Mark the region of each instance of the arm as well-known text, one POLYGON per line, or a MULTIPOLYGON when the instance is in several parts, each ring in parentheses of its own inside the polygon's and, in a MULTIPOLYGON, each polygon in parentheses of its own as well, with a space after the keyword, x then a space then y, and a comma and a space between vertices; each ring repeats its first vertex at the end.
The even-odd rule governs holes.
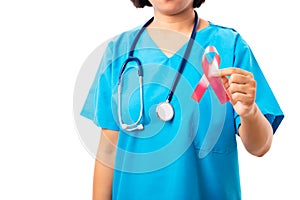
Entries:
POLYGON ((249 115, 242 117, 241 118, 241 125, 239 128, 239 134, 242 141, 244 145, 248 152, 256 156, 262 156, 269 151, 270 148, 272 143, 273 135, 273 131, 271 126, 269 122, 265 117, 260 111, 256 104, 253 107, 253 111, 249 115))
POLYGON ((250 72, 237 68, 226 68, 220 70, 219 74, 222 78, 225 87, 229 96, 231 102, 236 112, 241 118, 241 124, 238 130, 241 139, 244 145, 248 152, 256 156, 262 156, 267 153, 271 146, 273 135, 273 130, 269 122, 261 112, 255 102, 256 90, 256 82, 253 76, 250 72), (225 77, 230 75, 230 78, 225 77))
POLYGON ((94 175, 93 186, 93 200, 111 200, 112 196, 112 187, 113 171, 116 148, 117 143, 118 139, 118 133, 119 132, 105 129, 102 129, 102 132, 100 141, 97 154, 97 158, 95 161, 94 175))

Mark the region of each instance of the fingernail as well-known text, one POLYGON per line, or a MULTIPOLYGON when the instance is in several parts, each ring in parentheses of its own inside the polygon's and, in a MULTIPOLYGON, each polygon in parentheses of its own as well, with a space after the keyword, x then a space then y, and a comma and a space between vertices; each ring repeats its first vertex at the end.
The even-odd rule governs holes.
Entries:
POLYGON ((209 72, 209 76, 219 77, 220 76, 219 71, 220 70, 211 68, 209 72))

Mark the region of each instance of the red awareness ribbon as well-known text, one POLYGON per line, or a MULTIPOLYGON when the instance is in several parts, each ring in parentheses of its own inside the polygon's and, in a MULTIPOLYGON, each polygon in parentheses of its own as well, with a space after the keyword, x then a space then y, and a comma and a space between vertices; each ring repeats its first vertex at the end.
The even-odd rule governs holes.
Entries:
POLYGON ((220 58, 219 54, 217 50, 214 46, 208 46, 205 50, 202 59, 202 68, 204 73, 194 91, 192 95, 192 97, 195 101, 200 102, 201 98, 208 87, 210 84, 215 93, 222 105, 223 104, 230 100, 229 99, 229 98, 222 82, 220 77, 216 76, 216 73, 217 75, 220 64, 220 58), (215 53, 215 54, 211 62, 208 61, 207 57, 208 53, 215 53))

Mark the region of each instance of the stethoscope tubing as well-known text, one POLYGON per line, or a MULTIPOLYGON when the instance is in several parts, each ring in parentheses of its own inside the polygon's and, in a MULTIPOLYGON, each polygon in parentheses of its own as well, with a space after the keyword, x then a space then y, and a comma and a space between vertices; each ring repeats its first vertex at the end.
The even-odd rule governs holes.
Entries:
POLYGON ((143 130, 143 128, 144 128, 142 124, 137 124, 141 121, 143 114, 144 107, 143 96, 143 70, 141 61, 137 58, 132 56, 130 56, 124 63, 121 69, 118 82, 118 113, 119 125, 120 123, 122 129, 125 130, 130 131, 139 130, 143 130), (136 62, 138 66, 139 87, 140 99, 140 111, 138 119, 133 123, 131 124, 125 124, 122 119, 122 107, 121 103, 122 93, 122 75, 124 72, 126 67, 129 62, 136 62))
POLYGON ((184 57, 183 57, 177 73, 176 72, 176 76, 173 82, 172 86, 166 99, 166 102, 169 103, 171 102, 172 98, 178 83, 181 77, 181 73, 182 74, 188 58, 191 52, 191 51, 196 34, 196 32, 198 25, 198 15, 196 11, 194 11, 195 15, 194 25, 191 36, 190 37, 187 48, 184 54, 184 57))
MULTIPOLYGON (((143 94, 143 73, 142 62, 136 57, 134 57, 134 51, 137 43, 142 34, 148 25, 150 25, 154 19, 153 17, 145 23, 139 31, 136 36, 131 46, 130 51, 128 57, 125 61, 121 68, 121 70, 118 79, 118 113, 119 123, 122 129, 128 131, 143 130, 144 128, 142 123, 140 123, 142 119, 144 107, 143 94), (129 62, 135 62, 138 67, 139 86, 140 98, 140 111, 138 119, 132 124, 127 124, 123 123, 122 116, 121 96, 122 90, 122 76, 129 62)), ((172 114, 165 118, 161 116, 159 116, 159 112, 157 112, 159 118, 164 121, 168 121, 172 119, 174 115, 174 111, 172 106, 170 103, 174 94, 176 88, 182 74, 188 58, 191 52, 192 46, 196 35, 196 31, 198 26, 198 16, 196 11, 194 11, 195 15, 194 25, 186 50, 182 59, 171 88, 165 102, 158 104, 157 111, 159 106, 163 106, 160 108, 168 108, 168 112, 172 114)))

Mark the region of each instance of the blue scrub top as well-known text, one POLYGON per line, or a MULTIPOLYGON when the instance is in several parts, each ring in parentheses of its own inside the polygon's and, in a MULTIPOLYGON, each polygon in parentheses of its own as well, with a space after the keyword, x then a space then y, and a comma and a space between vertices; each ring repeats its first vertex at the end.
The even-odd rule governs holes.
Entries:
MULTIPOLYGON (((236 137, 240 120, 230 103, 221 104, 210 86, 199 103, 191 98, 193 92, 203 74, 201 63, 204 50, 207 46, 215 46, 219 53, 221 58, 220 68, 232 67, 238 67, 252 72, 257 83, 256 103, 272 125, 274 133, 283 119, 283 114, 265 78, 248 45, 235 30, 211 24, 207 27, 197 32, 193 47, 171 103, 175 111, 174 118, 169 122, 161 122, 155 114, 156 105, 165 101, 176 74, 187 44, 182 47, 172 56, 168 57, 159 49, 151 38, 147 30, 143 33, 136 46, 134 55, 140 59, 143 65, 144 75, 143 87, 144 111, 142 121, 145 129, 141 131, 129 132, 122 130, 118 123, 117 104, 117 84, 121 67, 127 58, 130 48, 139 28, 128 31, 112 39, 108 45, 82 110, 81 115, 91 120, 99 127, 119 131, 119 137, 115 162, 112 199, 121 200, 151 200, 173 200, 226 199, 230 200, 241 199, 241 195, 236 137)), ((140 110, 139 87, 137 68, 133 63, 126 68, 122 78, 122 118, 125 123, 131 124, 138 118, 140 110)))

